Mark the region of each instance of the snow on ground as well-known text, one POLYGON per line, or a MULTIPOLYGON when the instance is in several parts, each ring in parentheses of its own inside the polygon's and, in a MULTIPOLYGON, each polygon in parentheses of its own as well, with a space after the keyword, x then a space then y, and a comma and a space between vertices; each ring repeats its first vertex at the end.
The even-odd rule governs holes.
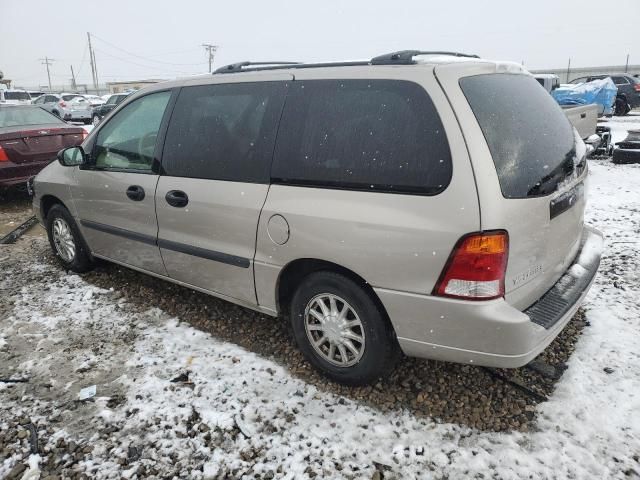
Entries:
POLYGON ((636 110, 623 117, 613 117, 608 120, 599 124, 611 127, 612 139, 612 143, 617 143, 622 141, 626 138, 628 130, 640 130, 640 111, 636 110))
MULTIPOLYGON (((624 478, 640 476, 640 310, 639 301, 640 165, 615 165, 602 161, 590 161, 590 188, 587 221, 605 233, 605 249, 600 272, 586 302, 587 326, 551 399, 539 406, 535 427, 529 432, 491 433, 417 417, 406 411, 386 413, 319 390, 290 374, 284 367, 230 343, 222 342, 157 309, 135 312, 113 291, 95 288, 75 275, 68 275, 47 264, 36 263, 30 268, 58 276, 44 291, 31 285, 23 287, 8 319, 1 320, 0 348, 19 340, 21 335, 37 335, 39 356, 21 366, 24 375, 47 375, 60 386, 69 380, 55 377, 55 364, 61 361, 72 362, 76 370, 92 365, 96 344, 68 359, 63 354, 67 337, 82 336, 89 331, 109 353, 112 362, 98 364, 97 383, 102 383, 87 421, 97 429, 117 425, 112 437, 86 434, 93 448, 91 457, 76 466, 93 478, 133 478, 146 466, 146 475, 161 474, 168 465, 182 465, 188 478, 253 478, 256 474, 266 478, 373 478, 376 462, 385 466, 385 478, 624 478), (145 445, 145 456, 137 460, 130 448, 145 445), (130 334, 136 339, 131 346, 119 342, 130 334), (118 408, 106 406, 113 398, 121 398, 118 408)), ((18 458, 9 457, 0 464, 0 478, 10 470, 18 458)), ((32 455, 29 463, 36 472, 39 459, 32 455)), ((72 395, 86 385, 71 384, 72 395)), ((0 383, 0 398, 8 387, 0 383)), ((56 437, 74 434, 60 431, 56 437)))

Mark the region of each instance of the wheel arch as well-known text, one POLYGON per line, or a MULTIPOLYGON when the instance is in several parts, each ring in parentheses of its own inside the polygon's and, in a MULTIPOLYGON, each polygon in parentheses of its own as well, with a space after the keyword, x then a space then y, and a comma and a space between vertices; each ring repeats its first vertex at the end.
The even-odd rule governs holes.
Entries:
POLYGON ((62 200, 56 196, 51 194, 46 194, 40 199, 40 203, 41 213, 43 221, 46 221, 47 216, 49 211, 55 204, 59 204, 68 209, 62 200))
POLYGON ((392 327, 392 325, 385 307, 373 288, 362 276, 348 268, 330 261, 314 258, 300 258, 287 263, 279 273, 276 285, 276 307, 279 314, 288 315, 289 303, 297 287, 304 278, 313 273, 321 271, 329 271, 341 274, 350 279, 359 285, 367 292, 392 327))

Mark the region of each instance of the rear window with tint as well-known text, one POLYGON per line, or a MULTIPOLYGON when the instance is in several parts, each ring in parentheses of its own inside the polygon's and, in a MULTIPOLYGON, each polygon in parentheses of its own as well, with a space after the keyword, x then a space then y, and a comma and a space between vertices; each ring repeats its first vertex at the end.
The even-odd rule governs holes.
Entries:
POLYGON ((6 91, 4 95, 6 100, 31 100, 30 95, 26 92, 16 92, 6 91))
POLYGON ((401 193, 436 194, 444 190, 450 181, 452 172, 451 156, 445 131, 435 107, 424 89, 413 82, 389 80, 310 80, 293 82, 287 98, 278 136, 272 174, 273 181, 287 184, 401 193))
POLYGON ((78 95, 63 95, 62 98, 65 101, 69 101, 75 98, 83 98, 78 95))
POLYGON ((486 140, 496 168, 503 196, 507 198, 523 198, 547 195, 555 191, 559 183, 574 172, 576 161, 575 139, 572 126, 559 106, 545 90, 540 88, 535 79, 527 75, 499 74, 487 74, 462 78, 460 85, 477 119, 486 140))
POLYGON ((4 107, 0 108, 0 127, 9 127, 33 125, 65 123, 57 117, 38 107, 22 106, 17 106, 15 107, 4 107))

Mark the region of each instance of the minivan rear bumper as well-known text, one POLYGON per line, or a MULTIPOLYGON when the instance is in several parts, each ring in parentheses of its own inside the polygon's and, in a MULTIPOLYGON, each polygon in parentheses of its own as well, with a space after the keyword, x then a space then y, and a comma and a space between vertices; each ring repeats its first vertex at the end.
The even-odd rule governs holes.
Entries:
POLYGON ((602 234, 593 228, 584 227, 581 250, 563 276, 536 302, 523 312, 511 306, 503 299, 487 301, 467 301, 401 292, 385 289, 375 289, 386 310, 395 329, 401 349, 409 356, 503 368, 513 368, 525 365, 545 349, 562 330, 574 315, 588 291, 598 270, 602 248, 602 234))

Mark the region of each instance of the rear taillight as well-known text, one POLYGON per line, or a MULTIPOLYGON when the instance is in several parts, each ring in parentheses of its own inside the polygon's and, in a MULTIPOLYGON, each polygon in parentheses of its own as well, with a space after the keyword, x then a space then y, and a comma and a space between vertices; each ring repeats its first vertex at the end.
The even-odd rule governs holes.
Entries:
POLYGON ((636 83, 635 85, 634 83, 634 89, 636 92, 640 92, 640 83, 636 83))
POLYGON ((86 139, 89 134, 89 132, 87 132, 87 131, 83 129, 82 137, 83 141, 86 139))
POLYGON ((487 300, 504 296, 505 289, 504 280, 508 256, 508 235, 506 231, 491 231, 469 234, 460 239, 450 256, 433 293, 435 295, 473 300, 487 300))
POLYGON ((65 102, 61 100, 59 103, 60 106, 64 108, 66 107, 66 103, 65 102))
POLYGON ((0 145, 0 162, 5 162, 9 161, 9 159, 6 153, 2 147, 0 145))

